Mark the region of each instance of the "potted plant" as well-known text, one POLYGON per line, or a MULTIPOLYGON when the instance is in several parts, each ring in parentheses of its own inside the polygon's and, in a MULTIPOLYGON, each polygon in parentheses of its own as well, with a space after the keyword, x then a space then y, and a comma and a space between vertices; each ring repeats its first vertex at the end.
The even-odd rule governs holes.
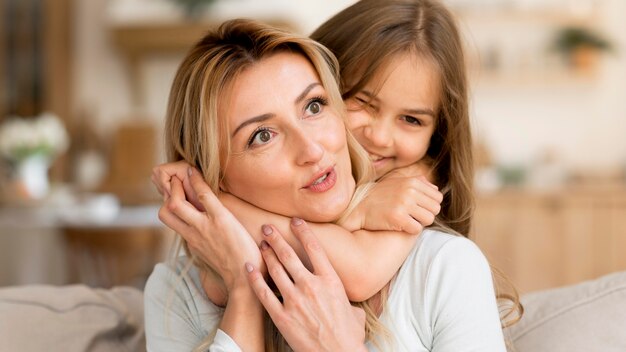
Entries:
POLYGON ((185 15, 188 19, 196 20, 200 18, 203 12, 203 10, 207 8, 217 0, 171 0, 180 6, 183 7, 185 15))
POLYGON ((554 38, 553 47, 564 56, 570 66, 575 69, 581 71, 591 71, 595 66, 597 61, 598 53, 605 51, 610 51, 612 47, 609 41, 604 38, 600 35, 588 29, 581 27, 566 27, 558 30, 554 38))

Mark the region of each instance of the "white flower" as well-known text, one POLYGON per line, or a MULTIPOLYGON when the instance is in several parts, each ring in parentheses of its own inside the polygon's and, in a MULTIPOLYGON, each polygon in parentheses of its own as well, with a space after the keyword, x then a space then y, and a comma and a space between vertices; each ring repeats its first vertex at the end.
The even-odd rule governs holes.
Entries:
POLYGON ((50 113, 44 113, 33 119, 25 119, 17 117, 10 117, 0 127, 0 153, 5 157, 14 160, 18 160, 36 154, 41 154, 51 157, 55 156, 67 150, 69 143, 69 137, 61 121, 54 115, 50 113))

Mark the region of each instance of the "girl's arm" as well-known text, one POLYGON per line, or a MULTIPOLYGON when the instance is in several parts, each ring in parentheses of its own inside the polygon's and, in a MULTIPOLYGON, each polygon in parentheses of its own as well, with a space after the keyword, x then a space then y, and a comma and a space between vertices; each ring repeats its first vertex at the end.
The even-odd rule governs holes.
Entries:
MULTIPOLYGON (((384 226, 367 230, 360 229, 356 225, 352 232, 333 224, 311 224, 312 230, 318 234, 320 242, 343 283, 349 298, 353 301, 363 301, 374 295, 388 283, 407 257, 417 237, 398 231, 370 231, 386 229, 384 226)), ((258 244, 261 239, 261 226, 270 222, 275 225, 304 262, 308 263, 304 250, 289 229, 289 218, 259 209, 231 195, 223 193, 219 197, 222 202, 241 222, 258 244)), ((154 169, 152 177, 153 181, 161 193, 167 195, 170 191, 170 179, 175 175, 183 179, 188 200, 202 211, 202 206, 197 199, 197 193, 191 186, 190 179, 187 175, 188 163, 179 162, 162 165, 154 169)), ((404 189, 392 185, 396 200, 407 199, 405 203, 410 205, 415 192, 411 192, 411 187, 417 185, 422 190, 435 194, 439 193, 425 182, 415 181, 404 181, 404 189)), ((399 206, 395 208, 387 206, 379 207, 373 200, 370 204, 383 219, 388 214, 399 214, 409 223, 414 222, 408 211, 399 206)), ((375 186, 368 199, 376 199, 377 187, 390 185, 397 180, 388 180, 375 186)), ((395 224, 399 217, 385 223, 395 224)), ((425 227, 431 222, 420 219, 425 227)), ((370 225, 366 221, 360 224, 370 225)), ((195 171, 196 177, 202 178, 195 171)), ((379 194, 386 194, 379 189, 379 194)), ((423 212, 427 217, 429 212, 423 212)))
MULTIPOLYGON (((418 235, 407 235, 406 233, 390 231, 371 231, 361 230, 350 232, 340 226, 333 224, 309 223, 309 227, 318 235, 318 240, 336 271, 344 286, 349 299, 356 302, 363 301, 369 298, 379 291, 388 283, 398 270, 410 252, 418 235)), ((291 246, 307 267, 311 268, 309 260, 304 249, 291 230, 290 225, 291 219, 286 217, 262 210, 229 194, 223 193, 219 196, 220 201, 238 218, 258 244, 263 238, 261 226, 270 223, 277 228, 287 242, 291 246)))

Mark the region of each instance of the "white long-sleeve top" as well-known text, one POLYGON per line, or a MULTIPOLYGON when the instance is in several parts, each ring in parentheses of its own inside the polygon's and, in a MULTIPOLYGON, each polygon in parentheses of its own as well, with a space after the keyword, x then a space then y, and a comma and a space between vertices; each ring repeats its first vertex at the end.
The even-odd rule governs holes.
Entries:
MULTIPOLYGON (((381 351, 416 351, 457 352, 470 351, 493 352, 506 351, 502 333, 489 264, 477 246, 471 241, 465 238, 427 229, 421 235, 413 249, 392 282, 387 302, 380 319, 392 336, 391 342, 378 338, 381 351)), ((210 303, 203 290, 197 269, 193 266, 186 275, 180 275, 184 259, 175 270, 164 264, 158 264, 149 279, 145 289, 146 338, 148 351, 190 351, 208 336, 216 332, 210 351, 240 351, 236 343, 224 332, 217 329, 224 310, 210 303)), ((378 351, 373 343, 368 342, 368 350, 378 351)), ((391 253, 380 253, 380 255, 394 255, 391 253)))

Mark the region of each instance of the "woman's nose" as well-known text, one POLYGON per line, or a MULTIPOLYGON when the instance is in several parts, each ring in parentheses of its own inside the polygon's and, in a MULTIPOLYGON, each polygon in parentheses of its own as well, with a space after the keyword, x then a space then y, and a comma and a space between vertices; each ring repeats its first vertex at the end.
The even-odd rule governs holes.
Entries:
POLYGON ((298 165, 314 164, 319 162, 323 158, 325 151, 323 146, 315 135, 311 135, 302 131, 297 133, 297 137, 294 148, 296 152, 296 161, 298 165))
POLYGON ((371 143, 374 146, 382 148, 386 148, 391 146, 393 141, 392 137, 392 133, 390 123, 384 119, 378 117, 376 118, 372 118, 369 123, 364 129, 364 135, 371 143))

